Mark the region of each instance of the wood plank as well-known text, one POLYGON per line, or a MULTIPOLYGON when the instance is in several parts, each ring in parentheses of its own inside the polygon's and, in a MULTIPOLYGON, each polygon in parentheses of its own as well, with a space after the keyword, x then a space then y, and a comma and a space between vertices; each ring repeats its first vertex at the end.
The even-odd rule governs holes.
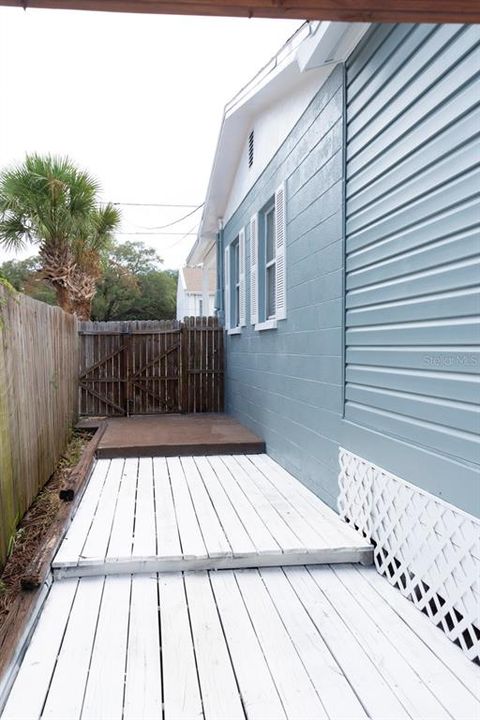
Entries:
POLYGON ((480 701, 480 691, 479 670, 448 637, 430 622, 425 622, 425 616, 395 588, 379 574, 375 568, 366 568, 360 567, 359 571, 375 590, 381 599, 388 603, 408 626, 447 666, 471 693, 480 701))
POLYGON ((2 714, 2 720, 22 720, 40 717, 43 705, 46 698, 65 629, 74 599, 78 584, 78 580, 68 580, 57 584, 51 589, 13 686, 2 714))
POLYGON ((208 460, 225 492, 231 500, 248 534, 255 546, 257 553, 281 554, 282 550, 279 544, 275 539, 245 493, 243 491, 232 471, 229 468, 229 458, 221 456, 211 456, 208 460))
POLYGON ((330 548, 332 544, 328 537, 323 536, 320 531, 313 524, 309 524, 305 518, 304 514, 299 512, 296 507, 296 504, 292 502, 291 494, 287 493, 282 494, 273 482, 259 470, 257 466, 244 456, 237 456, 236 460, 243 468, 259 489, 269 501, 275 509, 305 546, 314 550, 330 548))
POLYGON ((326 719, 327 715, 311 681, 270 598, 259 574, 256 570, 235 571, 238 584, 250 617, 275 683, 287 716, 299 720, 326 719))
POLYGON ((183 469, 202 534, 209 557, 213 558, 218 557, 224 557, 233 554, 230 545, 217 515, 216 510, 209 496, 193 458, 185 457, 180 460, 183 469))
POLYGON ((161 617, 162 657, 163 667, 165 720, 192 720, 202 717, 202 706, 192 638, 183 577, 180 573, 162 575, 158 577, 161 617))
POLYGON ((368 717, 364 709, 332 655, 328 647, 302 605, 286 577, 282 569, 262 569, 260 574, 300 658, 304 665, 330 720, 360 720, 368 717))
POLYGON ((275 539, 281 547, 283 553, 296 552, 294 553, 305 551, 305 546, 296 533, 292 529, 276 508, 272 503, 270 498, 260 489, 249 474, 238 460, 237 456, 229 456, 224 459, 225 463, 229 468, 242 489, 249 499, 275 539))
POLYGON ((380 673, 378 668, 360 642, 350 632, 347 622, 319 589, 312 576, 303 568, 285 568, 285 574, 331 652, 366 711, 371 720, 408 720, 410 716, 380 673))
MULTIPOLYGON (((429 0, 413 3, 408 0, 391 0, 387 3, 379 4, 377 0, 350 0, 341 6, 333 0, 291 0, 288 6, 268 4, 265 0, 251 0, 250 4, 245 0, 63 0, 28 0, 28 7, 65 9, 96 10, 115 12, 157 13, 181 15, 198 15, 232 17, 283 18, 289 19, 352 22, 375 22, 392 23, 396 22, 451 23, 480 23, 480 13, 477 3, 473 0, 465 0, 454 6, 448 3, 429 0)), ((0 0, 0 5, 17 6, 21 0, 0 0)))
POLYGON ((234 673, 216 607, 215 601, 207 572, 185 573, 185 583, 199 678, 201 690, 205 720, 244 720, 245 718, 234 673))
POLYGON ((133 557, 154 556, 156 552, 156 524, 154 498, 153 475, 153 463, 152 458, 140 458, 137 485, 137 493, 135 517, 134 540, 132 555, 133 557))
POLYGON ((367 541, 349 525, 341 520, 338 514, 324 503, 311 491, 266 454, 249 455, 248 460, 261 470, 265 475, 285 497, 290 498, 295 507, 302 511, 307 522, 318 527, 319 534, 331 544, 343 544, 347 546, 358 545, 368 546, 367 541))
MULTIPOLYGON (((335 574, 362 607, 372 620, 386 632, 390 641, 445 709, 454 717, 460 711, 466 717, 480 716, 480 704, 473 695, 450 671, 428 646, 415 634, 409 631, 402 619, 386 602, 380 601, 377 593, 364 577, 352 566, 334 568, 335 574)), ((480 684, 480 675, 476 678, 480 684)))
POLYGON ((158 589, 156 576, 133 576, 131 583, 131 598, 125 687, 124 720, 149 720, 162 717, 162 687, 160 657, 160 642, 158 608, 158 589))
POLYGON ((165 557, 178 558, 182 558, 182 551, 169 474, 166 459, 156 457, 153 459, 154 477, 154 485, 157 539, 157 555, 165 557))
POLYGON ((308 565, 319 565, 358 562, 358 550, 345 550, 334 548, 310 552, 289 553, 285 555, 281 553, 255 553, 238 556, 230 555, 212 558, 207 555, 203 557, 158 557, 154 556, 119 558, 97 565, 90 563, 55 568, 53 572, 55 580, 67 578, 90 577, 98 575, 111 575, 118 574, 171 572, 231 569, 240 569, 252 567, 272 567, 308 565))
POLYGON ((92 474, 79 507, 71 525, 56 555, 52 565, 54 567, 59 567, 65 565, 77 564, 80 556, 90 528, 105 482, 110 465, 110 460, 98 460, 92 474))
POLYGON ((122 459, 114 459, 111 462, 103 489, 98 502, 86 540, 85 544, 80 555, 83 561, 97 563, 105 558, 107 551, 113 523, 124 462, 122 459))
POLYGON ((129 576, 106 577, 96 632, 83 707, 81 716, 82 720, 97 720, 103 718, 110 720, 122 719, 127 639, 130 604, 130 589, 131 581, 129 576))
POLYGON ((319 573, 319 568, 310 568, 310 573, 318 585, 348 625, 350 632, 365 648, 385 679, 412 718, 423 718, 448 719, 450 715, 424 683, 422 678, 418 676, 397 649, 395 642, 390 637, 390 628, 384 628, 375 621, 371 619, 359 602, 352 595, 345 591, 345 587, 330 567, 322 567, 319 573))
POLYGON ((286 720, 286 716, 274 682, 249 617, 237 584, 233 571, 222 571, 210 574, 212 586, 239 686, 246 715, 249 720, 286 720))
POLYGON ((98 616, 104 584, 104 578, 85 578, 80 581, 65 633, 43 712, 42 717, 51 720, 63 720, 70 718, 80 717, 98 616))
POLYGON ((206 457, 196 457, 195 460, 196 465, 202 477, 203 482, 210 497, 228 540, 233 553, 238 556, 239 555, 251 554, 255 552, 255 546, 248 534, 235 508, 220 482, 211 464, 206 457))
POLYGON ((185 476, 179 458, 168 458, 167 464, 171 481, 178 525, 184 558, 207 558, 208 554, 205 545, 199 526, 195 511, 186 481, 185 476))
POLYGON ((135 512, 136 495, 138 468, 138 459, 128 458, 124 463, 121 480, 112 528, 106 556, 106 563, 121 557, 130 557, 132 553, 134 532, 135 512))

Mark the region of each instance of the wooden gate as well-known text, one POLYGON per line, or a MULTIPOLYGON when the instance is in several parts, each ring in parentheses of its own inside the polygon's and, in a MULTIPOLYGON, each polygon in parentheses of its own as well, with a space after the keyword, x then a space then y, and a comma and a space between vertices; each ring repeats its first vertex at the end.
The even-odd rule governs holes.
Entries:
POLYGON ((223 330, 215 318, 186 318, 184 322, 165 321, 80 322, 80 359, 79 400, 80 414, 84 416, 106 416, 169 413, 223 412, 223 330))

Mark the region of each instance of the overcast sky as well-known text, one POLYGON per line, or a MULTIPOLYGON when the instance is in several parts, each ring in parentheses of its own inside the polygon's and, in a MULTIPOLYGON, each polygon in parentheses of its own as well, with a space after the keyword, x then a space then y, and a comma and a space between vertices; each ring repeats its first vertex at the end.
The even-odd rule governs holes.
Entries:
MULTIPOLYGON (((101 181, 104 199, 124 203, 147 203, 200 204, 204 199, 224 105, 261 68, 301 23, 297 21, 203 18, 68 11, 0 8, 0 168, 22 160, 26 152, 67 154, 101 181)), ((158 208, 124 207, 122 233, 133 231, 147 233, 189 212, 192 208, 158 208)), ((156 247, 168 267, 180 267, 193 242, 193 236, 121 234, 119 240, 138 239, 156 247)), ((168 230, 179 233, 194 232, 200 218, 200 212, 168 230)), ((0 249, 0 261, 13 256, 0 249)))

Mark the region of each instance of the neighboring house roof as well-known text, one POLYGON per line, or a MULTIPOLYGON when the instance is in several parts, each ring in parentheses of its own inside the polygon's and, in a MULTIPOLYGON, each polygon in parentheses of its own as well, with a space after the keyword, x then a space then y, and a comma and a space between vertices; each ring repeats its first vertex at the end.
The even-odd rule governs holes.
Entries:
MULTIPOLYGON (((215 241, 219 221, 224 219, 230 193, 247 135, 256 115, 289 95, 302 83, 309 82, 308 71, 315 70, 318 90, 338 62, 343 62, 369 27, 368 23, 359 24, 326 22, 307 23, 301 26, 265 67, 226 105, 216 150, 198 237, 187 260, 191 265, 201 262, 215 241)), ((258 172, 253 181, 264 168, 258 168, 258 172)))
MULTIPOLYGON (((191 293, 202 293, 204 290, 204 275, 203 268, 199 267, 191 267, 187 266, 181 269, 182 283, 184 290, 191 293)), ((207 291, 210 294, 215 292, 216 286, 216 275, 215 271, 208 271, 207 276, 207 280, 208 284, 207 291)))

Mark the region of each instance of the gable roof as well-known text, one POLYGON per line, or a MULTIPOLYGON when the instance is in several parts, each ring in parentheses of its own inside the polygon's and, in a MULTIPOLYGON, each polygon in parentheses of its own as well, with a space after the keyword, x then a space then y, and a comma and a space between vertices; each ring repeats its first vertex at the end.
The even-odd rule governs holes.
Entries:
POLYGON ((215 241, 219 225, 223 220, 230 192, 246 137, 254 119, 263 110, 289 95, 300 83, 304 82, 309 71, 317 71, 318 90, 338 62, 344 61, 369 27, 368 23, 359 24, 324 22, 307 23, 303 24, 271 60, 225 107, 197 239, 187 259, 188 264, 200 264, 215 241))
MULTIPOLYGON (((186 266, 181 269, 182 280, 182 284, 186 292, 195 293, 203 293, 204 288, 203 284, 204 280, 204 271, 202 267, 192 267, 186 266)), ((216 288, 216 274, 214 270, 207 271, 208 293, 214 293, 216 288)))

